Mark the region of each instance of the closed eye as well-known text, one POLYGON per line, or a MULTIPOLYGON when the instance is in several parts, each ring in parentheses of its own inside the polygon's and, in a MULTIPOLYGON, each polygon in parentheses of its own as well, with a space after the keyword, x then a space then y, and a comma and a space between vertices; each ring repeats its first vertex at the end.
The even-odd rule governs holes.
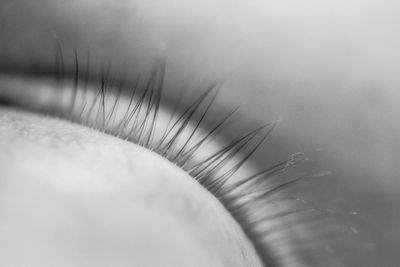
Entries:
POLYGON ((271 133, 275 124, 268 124, 255 128, 224 141, 221 137, 228 131, 240 131, 229 125, 236 109, 220 114, 221 110, 213 111, 213 103, 218 94, 216 85, 209 86, 197 97, 172 103, 163 103, 165 71, 165 65, 161 63, 153 68, 150 74, 129 82, 117 79, 110 68, 101 67, 96 77, 90 67, 90 58, 88 53, 84 65, 80 62, 76 51, 72 71, 66 71, 62 52, 57 55, 54 76, 16 75, 5 74, 2 78, 2 102, 36 112, 62 118, 139 145, 159 154, 184 170, 196 181, 216 197, 239 224, 247 237, 251 240, 258 254, 265 266, 278 266, 297 262, 297 264, 308 262, 312 249, 297 246, 297 242, 316 239, 315 234, 306 234, 306 228, 321 221, 312 219, 319 214, 318 210, 305 206, 297 199, 287 197, 283 192, 306 177, 286 175, 286 171, 304 158, 300 153, 293 154, 288 160, 283 160, 256 172, 249 161, 252 155, 271 133), (296 231, 302 231, 304 236, 300 239, 296 231))
POLYGON ((66 56, 67 52, 61 52, 61 45, 57 45, 55 65, 40 63, 28 65, 9 61, 2 65, 3 75, 1 81, 1 99, 3 103, 39 113, 62 118, 137 144, 159 154, 184 170, 196 181, 214 195, 237 221, 248 238, 252 243, 265 266, 278 266, 308 264, 318 264, 322 261, 335 260, 330 255, 325 257, 325 250, 330 251, 325 245, 325 240, 320 240, 310 233, 309 228, 321 230, 318 210, 301 204, 301 200, 287 196, 281 192, 305 178, 301 175, 297 176, 284 174, 290 167, 303 159, 302 153, 296 153, 287 159, 279 160, 274 164, 263 169, 255 169, 250 160, 253 153, 270 134, 274 124, 242 130, 243 124, 233 129, 229 124, 235 121, 234 109, 225 111, 212 103, 217 96, 217 85, 203 86, 203 90, 195 92, 196 96, 182 99, 165 88, 165 71, 162 63, 158 64, 149 74, 141 75, 128 71, 124 74, 115 71, 108 61, 99 60, 95 53, 89 57, 86 51, 78 50, 66 56))

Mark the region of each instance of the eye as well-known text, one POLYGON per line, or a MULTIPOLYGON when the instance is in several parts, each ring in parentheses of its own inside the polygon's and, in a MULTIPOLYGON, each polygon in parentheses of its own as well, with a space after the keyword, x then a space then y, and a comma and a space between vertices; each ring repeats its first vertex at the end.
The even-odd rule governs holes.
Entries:
MULTIPOLYGON (((290 158, 256 171, 247 161, 273 130, 273 123, 246 132, 230 141, 221 140, 216 134, 221 135, 228 120, 234 113, 229 111, 224 115, 212 115, 212 105, 216 96, 215 86, 211 86, 187 104, 177 102, 170 106, 162 102, 165 69, 163 64, 157 66, 146 79, 125 85, 115 78, 110 70, 101 68, 98 77, 92 76, 89 70, 90 60, 86 61, 85 72, 81 75, 78 55, 75 51, 73 77, 63 65, 56 66, 55 77, 41 78, 8 74, 2 77, 2 102, 6 104, 35 112, 62 118, 107 134, 109 138, 99 137, 92 130, 85 133, 75 125, 64 128, 51 119, 39 119, 32 115, 18 114, 5 110, 3 117, 5 131, 3 139, 18 151, 24 153, 12 139, 31 132, 30 137, 40 144, 58 146, 70 145, 73 151, 80 147, 75 153, 82 153, 83 157, 74 156, 74 162, 80 166, 84 164, 104 165, 100 170, 87 167, 83 171, 91 175, 76 174, 75 167, 71 165, 71 174, 77 178, 69 178, 54 171, 56 188, 66 187, 60 191, 78 190, 90 195, 99 190, 116 194, 124 191, 118 183, 138 183, 131 190, 133 199, 139 198, 144 203, 156 201, 160 197, 147 197, 155 194, 167 199, 163 209, 177 209, 167 201, 189 202, 186 196, 172 197, 177 193, 174 184, 184 179, 190 179, 213 195, 214 205, 226 210, 214 211, 206 206, 202 208, 211 212, 225 214, 240 233, 238 237, 224 230, 218 233, 238 240, 238 246, 232 246, 220 240, 222 249, 221 256, 224 265, 229 264, 225 261, 238 250, 242 251, 240 259, 230 259, 231 264, 247 265, 251 262, 259 262, 258 256, 265 266, 277 266, 306 261, 307 250, 297 251, 296 242, 316 239, 313 233, 308 233, 308 226, 320 224, 318 220, 302 222, 320 214, 318 210, 304 205, 300 199, 291 198, 281 192, 302 180, 302 176, 292 178, 284 173, 304 157, 301 153, 293 154, 290 158), (131 173, 118 173, 120 162, 113 159, 122 155, 130 163, 131 173), (170 167, 163 167, 157 172, 152 171, 162 158, 167 159, 179 169, 178 173, 170 167), (141 148, 132 154, 129 142, 141 146, 153 152, 146 152, 141 148), (100 147, 96 150, 98 158, 91 163, 85 158, 96 158, 90 148, 93 144, 100 147), (186 171, 186 177, 174 182, 168 180, 178 175, 182 176, 181 171, 186 171), (93 186, 87 185, 93 176, 99 176, 93 186), (161 172, 169 177, 160 182, 161 172), (159 193, 160 188, 154 184, 163 185, 164 193, 159 193), (296 227, 300 227, 303 237, 299 237, 296 227), (105 180, 99 177, 108 177, 111 173, 116 176, 105 180), (71 141, 71 132, 79 136, 71 141), (122 143, 116 142, 111 136, 121 139, 122 143), (215 119, 207 124, 208 115, 215 119), (145 194, 136 192, 138 185, 145 194), (121 146, 129 147, 121 152, 121 146), (146 189, 146 183, 150 183, 150 189, 146 189), (107 165, 98 162, 109 161, 107 165), (129 181, 129 175, 136 178, 129 181), (149 177, 157 177, 155 182, 149 177), (119 185, 115 190, 114 182, 119 185), (282 229, 282 223, 288 227, 282 229), (66 73, 59 73, 60 68, 66 73)), ((182 214, 194 212, 186 207, 172 217, 181 219, 182 214)), ((212 226, 192 224, 196 231, 204 231, 212 226)), ((47 164, 42 167, 43 161, 33 163, 43 169, 53 166, 46 160, 47 164)), ((159 245, 161 240, 153 240, 151 234, 146 242, 159 245)), ((137 215, 145 218, 134 223, 152 220, 145 216, 137 215)), ((189 204, 192 209, 199 209, 198 204, 189 204)), ((61 52, 56 61, 64 62, 61 52)), ((60 149, 56 154, 71 154, 60 149)), ((131 212, 122 220, 130 221, 131 212)), ((219 252, 211 246, 206 251, 219 252)), ((222 229, 231 229, 222 223, 222 229)), ((38 152, 48 157, 48 152, 38 152)), ((136 234, 130 240, 138 240, 136 234)), ((27 144, 26 154, 31 150, 27 144)), ((204 219, 208 215, 200 215, 204 219)))
MULTIPOLYGON (((112 136, 128 140, 124 145, 135 143, 152 151, 170 161, 186 172, 188 177, 215 196, 213 200, 224 205, 224 209, 234 218, 243 232, 246 255, 251 253, 253 245, 257 255, 248 257, 249 261, 257 262, 259 256, 266 266, 284 266, 290 264, 311 264, 313 260, 335 261, 334 257, 321 255, 321 250, 316 250, 317 246, 299 246, 310 241, 321 241, 324 245, 323 250, 330 250, 325 245, 324 240, 318 240, 309 232, 307 228, 321 229, 319 220, 311 219, 320 214, 317 210, 306 206, 304 213, 292 204, 301 204, 301 200, 279 193, 300 179, 292 174, 287 176, 281 175, 291 165, 299 161, 301 154, 295 154, 287 160, 278 160, 275 164, 262 169, 254 169, 250 163, 244 173, 236 173, 271 130, 271 126, 245 131, 229 140, 229 135, 216 135, 221 129, 226 131, 224 124, 230 116, 230 110, 220 116, 215 116, 211 109, 216 107, 212 103, 216 96, 215 89, 204 89, 194 97, 189 97, 189 101, 167 101, 161 105, 161 100, 170 98, 164 87, 163 67, 154 69, 150 74, 124 82, 120 75, 112 72, 106 59, 101 67, 88 67, 90 60, 85 61, 85 54, 78 50, 69 57, 58 51, 56 58, 58 62, 55 70, 46 64, 38 64, 27 68, 22 64, 4 67, 6 75, 2 77, 2 102, 13 105, 20 106, 24 109, 53 115, 85 125, 112 136), (13 76, 18 69, 23 71, 23 75, 13 76), (93 70, 97 70, 97 74, 92 74, 93 70), (208 117, 217 118, 211 121, 208 117), (21 92, 25 97, 20 97, 21 92)), ((105 146, 106 140, 102 140, 98 146, 105 146)), ((168 173, 172 176, 173 171, 168 168, 168 173)), ((97 56, 92 56, 92 60, 96 60, 97 56)), ((138 159, 144 162, 153 161, 138 159)), ((204 263, 199 266, 209 266, 204 263)), ((232 251, 226 255, 233 255, 232 251)))
MULTIPOLYGON (((142 82, 136 81, 133 87, 127 86, 127 91, 117 80, 114 87, 112 75, 101 71, 98 82, 88 81, 89 73, 80 76, 78 58, 76 53, 74 78, 68 78, 67 74, 57 74, 55 80, 11 76, 3 77, 2 82, 3 102, 39 113, 48 114, 78 123, 141 146, 169 160, 187 173, 189 177, 200 184, 215 197, 214 201, 221 203, 240 224, 244 234, 252 235, 262 253, 264 263, 271 265, 278 261, 277 257, 264 252, 268 249, 263 239, 257 239, 257 234, 249 230, 261 231, 254 226, 263 226, 262 231, 276 227, 276 223, 265 221, 263 216, 274 218, 289 211, 281 211, 270 196, 274 196, 298 179, 279 181, 277 175, 297 162, 295 157, 285 160, 258 173, 248 174, 244 178, 238 177, 237 172, 272 130, 271 125, 257 128, 225 144, 214 138, 216 133, 221 131, 222 126, 233 113, 229 111, 208 128, 204 124, 205 118, 210 115, 211 106, 216 96, 214 85, 206 90, 186 108, 175 106, 176 112, 170 110, 161 102, 164 74, 163 66, 154 69, 149 77, 142 82), (256 216, 251 216, 253 205, 260 205, 256 216), (271 199, 270 204, 264 203, 264 199, 271 199), (30 96, 21 100, 20 95, 30 96)), ((142 169, 130 175, 137 177, 158 176, 153 174, 141 175, 150 161, 139 156, 141 164, 132 170, 142 169)), ((68 134, 47 132, 35 134, 40 136, 55 135, 68 139, 68 134)), ((13 120, 19 120, 11 116, 11 122, 17 135, 21 131, 13 120)), ((110 147, 108 140, 93 142, 103 147, 110 147)), ((257 261, 258 256, 253 252, 254 256, 245 256, 244 260, 257 261)), ((136 156, 126 155, 128 161, 135 161, 136 156)), ((40 128, 31 130, 29 126, 24 131, 40 132, 40 128)), ((252 252, 254 244, 243 250, 252 252)), ((109 164, 108 171, 118 167, 109 164)), ((174 172, 168 170, 169 176, 174 177, 174 172)), ((58 62, 63 62, 61 53, 58 62)), ((164 190, 173 192, 175 190, 166 188, 164 190)), ((55 69, 65 69, 62 65, 55 69)), ((77 142, 84 143, 80 137, 77 142)), ((169 183, 167 179, 160 184, 169 183)), ((88 153, 84 149, 85 159, 88 153)), ((166 207, 173 210, 177 207, 166 207)), ((7 133, 3 138, 7 141, 7 133)), ((4 120, 8 118, 7 111, 4 120)), ((115 152, 117 157, 121 152, 115 152)), ((158 191, 152 188, 154 194, 158 191)), ((230 246, 222 244, 223 248, 230 246)), ((237 253, 231 251, 228 255, 237 253)), ((250 253, 244 251, 244 256, 250 253)))

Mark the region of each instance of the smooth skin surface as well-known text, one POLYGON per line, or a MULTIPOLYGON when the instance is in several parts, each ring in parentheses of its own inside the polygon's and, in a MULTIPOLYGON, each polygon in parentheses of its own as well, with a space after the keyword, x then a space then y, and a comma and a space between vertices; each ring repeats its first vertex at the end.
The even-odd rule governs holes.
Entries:
POLYGON ((114 266, 118 267, 129 266, 147 267, 206 266, 261 266, 256 253, 238 225, 215 198, 179 168, 158 155, 134 144, 67 122, 10 109, 0 108, 0 115, 0 214, 0 266, 30 266, 34 267, 55 266, 114 266))

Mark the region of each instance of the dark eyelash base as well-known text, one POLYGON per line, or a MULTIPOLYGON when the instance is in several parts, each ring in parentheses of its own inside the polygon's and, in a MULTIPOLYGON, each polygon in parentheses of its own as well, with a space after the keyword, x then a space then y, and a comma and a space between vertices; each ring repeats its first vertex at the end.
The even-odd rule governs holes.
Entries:
POLYGON ((288 159, 246 177, 236 177, 239 169, 244 167, 248 160, 269 135, 274 127, 273 123, 256 128, 226 144, 222 145, 215 152, 203 154, 207 143, 214 142, 216 133, 223 131, 236 110, 227 113, 214 125, 206 125, 206 121, 218 92, 217 85, 212 85, 186 107, 178 100, 175 104, 168 122, 161 127, 160 111, 164 86, 165 63, 159 62, 148 77, 140 82, 138 77, 134 86, 125 90, 123 79, 117 82, 112 78, 110 65, 102 67, 97 81, 99 85, 92 88, 93 80, 90 76, 90 53, 87 54, 86 63, 82 69, 78 57, 78 52, 74 52, 74 70, 72 75, 66 74, 61 46, 56 45, 55 87, 57 94, 53 98, 54 104, 35 111, 69 120, 140 145, 161 155, 187 172, 220 201, 242 228, 244 232, 252 242, 265 267, 284 266, 340 266, 329 244, 329 240, 325 235, 338 233, 324 226, 329 219, 331 212, 313 207, 300 198, 287 196, 281 193, 308 177, 304 176, 288 178, 283 175, 287 170, 305 159, 303 153, 295 153, 288 159), (121 119, 117 120, 118 105, 124 99, 128 99, 121 119), (69 92, 65 90, 66 81, 73 81, 66 87, 73 88, 69 92), (113 94, 110 88, 117 88, 113 94))

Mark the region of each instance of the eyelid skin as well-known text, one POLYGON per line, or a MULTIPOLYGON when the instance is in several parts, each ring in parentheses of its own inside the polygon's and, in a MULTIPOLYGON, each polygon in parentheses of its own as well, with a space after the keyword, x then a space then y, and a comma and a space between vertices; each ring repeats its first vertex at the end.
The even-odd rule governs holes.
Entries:
POLYGON ((7 266, 130 266, 262 266, 251 244, 231 216, 211 194, 202 188, 183 171, 158 155, 134 144, 67 122, 26 113, 12 109, 2 108, 0 112, 0 150, 7 153, 0 153, 1 185, 0 212, 2 219, 0 223, 0 266, 7 266))

